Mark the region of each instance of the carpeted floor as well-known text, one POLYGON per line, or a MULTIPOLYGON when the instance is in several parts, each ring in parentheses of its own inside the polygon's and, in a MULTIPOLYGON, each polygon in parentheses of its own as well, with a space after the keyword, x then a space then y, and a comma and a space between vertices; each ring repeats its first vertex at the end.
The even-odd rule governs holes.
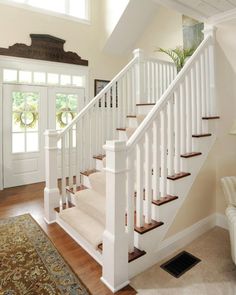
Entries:
MULTIPOLYGON (((137 290, 139 295, 236 295, 236 267, 233 263, 230 256, 230 247, 228 231, 218 227, 216 227, 199 238, 183 249, 203 260, 195 266, 181 277, 177 279, 172 276, 160 268, 160 264, 169 259, 169 257, 159 264, 152 267, 143 273, 131 280, 131 285, 137 290)), ((179 251, 171 256, 171 257, 175 256, 179 251)))
POLYGON ((25 214, 17 217, 13 217, 0 220, 0 295, 16 295, 20 294, 35 295, 57 295, 61 294, 68 295, 88 295, 90 293, 58 252, 55 247, 43 231, 29 214, 25 214))

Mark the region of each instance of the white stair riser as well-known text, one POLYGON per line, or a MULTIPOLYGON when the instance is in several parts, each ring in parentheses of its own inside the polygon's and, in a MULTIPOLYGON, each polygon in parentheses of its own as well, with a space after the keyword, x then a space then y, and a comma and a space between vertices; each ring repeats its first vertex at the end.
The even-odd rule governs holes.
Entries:
POLYGON ((137 106, 137 114, 140 115, 147 115, 154 106, 155 105, 143 105, 141 106, 137 106))
POLYGON ((96 159, 96 162, 95 167, 97 171, 102 171, 104 167, 103 165, 103 161, 98 159, 96 159))

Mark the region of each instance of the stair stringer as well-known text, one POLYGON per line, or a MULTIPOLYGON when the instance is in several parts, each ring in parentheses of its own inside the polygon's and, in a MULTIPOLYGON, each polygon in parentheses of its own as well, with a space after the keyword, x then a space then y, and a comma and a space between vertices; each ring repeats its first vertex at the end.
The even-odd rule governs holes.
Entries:
POLYGON ((184 161, 191 161, 191 165, 189 165, 187 172, 191 172, 191 175, 187 177, 173 182, 174 181, 169 180, 171 192, 173 195, 177 195, 179 198, 173 202, 171 202, 160 207, 153 205, 152 209, 157 219, 163 221, 164 225, 143 235, 139 235, 138 233, 135 233, 135 244, 138 248, 147 252, 146 255, 136 260, 129 264, 129 278, 131 278, 157 263, 163 258, 163 245, 165 245, 165 236, 186 199, 195 180, 200 171, 207 159, 210 151, 215 143, 216 138, 215 131, 210 138, 201 138, 195 139, 199 148, 202 153, 200 161, 198 157, 191 159, 184 159, 184 161))

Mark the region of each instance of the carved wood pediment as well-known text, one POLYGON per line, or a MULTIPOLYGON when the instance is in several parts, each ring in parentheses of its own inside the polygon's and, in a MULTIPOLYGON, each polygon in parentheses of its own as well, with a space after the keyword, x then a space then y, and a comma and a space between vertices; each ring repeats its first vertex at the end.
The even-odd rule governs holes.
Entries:
POLYGON ((88 66, 88 60, 83 60, 77 53, 69 51, 67 53, 64 49, 65 40, 50 35, 44 34, 30 34, 31 41, 31 45, 29 46, 25 44, 17 43, 13 45, 8 48, 0 48, 0 55, 12 56, 16 57, 29 58, 33 59, 50 61, 57 62, 73 64, 79 65, 88 66))

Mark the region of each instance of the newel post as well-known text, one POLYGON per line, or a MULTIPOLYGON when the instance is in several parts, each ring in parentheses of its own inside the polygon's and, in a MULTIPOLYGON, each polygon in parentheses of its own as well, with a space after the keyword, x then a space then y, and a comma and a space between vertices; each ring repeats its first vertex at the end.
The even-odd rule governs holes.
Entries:
POLYGON ((212 112, 208 115, 215 116, 213 115, 218 115, 217 96, 216 89, 216 83, 215 79, 216 75, 215 63, 216 65, 215 51, 216 31, 216 27, 215 27, 211 25, 205 25, 203 32, 204 33, 204 37, 206 38, 209 36, 213 37, 212 38, 212 42, 209 47, 209 51, 210 71, 210 75, 209 79, 210 83, 210 112, 212 112))
POLYGON ((107 141, 104 147, 106 151, 106 223, 106 227, 103 236, 103 272, 101 280, 114 292, 119 290, 129 284, 128 275, 128 238, 125 227, 125 223, 126 201, 125 197, 126 177, 126 146, 125 142, 119 141, 107 141))
POLYGON ((44 191, 44 217, 47 223, 51 223, 54 222, 56 217, 54 209, 55 207, 59 207, 59 194, 57 172, 57 155, 58 149, 57 144, 58 132, 54 130, 46 130, 44 134, 45 136, 45 171, 46 185, 44 191))
POLYGON ((145 79, 144 75, 145 71, 145 58, 144 51, 140 49, 136 49, 133 51, 133 55, 136 59, 137 57, 137 62, 135 70, 136 74, 135 73, 136 87, 136 103, 144 103, 145 101, 145 79))

